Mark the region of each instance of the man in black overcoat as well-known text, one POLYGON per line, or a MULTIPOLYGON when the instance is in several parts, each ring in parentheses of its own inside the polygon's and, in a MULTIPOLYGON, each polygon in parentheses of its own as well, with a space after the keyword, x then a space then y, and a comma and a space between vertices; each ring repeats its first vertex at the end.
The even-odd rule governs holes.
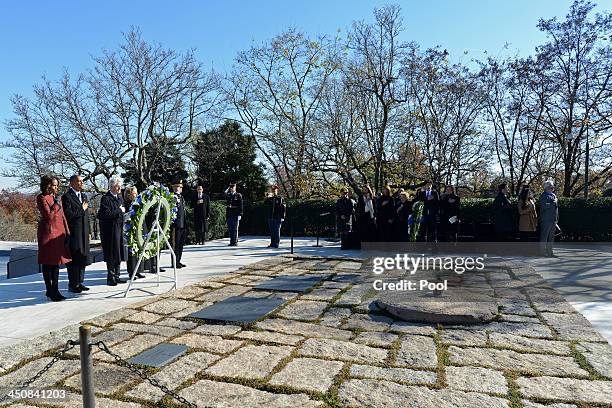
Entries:
POLYGON ((423 219, 421 227, 422 231, 422 236, 426 242, 437 242, 437 230, 439 214, 439 207, 440 199, 438 191, 433 188, 433 183, 430 181, 426 181, 425 190, 421 190, 417 195, 416 200, 424 202, 423 211, 423 219))
POLYGON ((186 239, 186 229, 187 225, 186 221, 185 200, 182 194, 183 185, 182 180, 172 185, 177 202, 177 215, 176 220, 172 223, 170 232, 171 240, 170 241, 176 256, 176 268, 182 268, 186 266, 185 264, 181 263, 182 255, 186 239))
POLYGON ((83 285, 85 269, 91 262, 90 257, 90 231, 89 206, 88 199, 83 191, 83 180, 81 176, 77 175, 70 176, 70 187, 67 192, 62 195, 62 204, 64 212, 70 231, 69 245, 72 259, 67 265, 67 269, 69 281, 69 292, 78 293, 89 290, 89 288, 83 285))
POLYGON ((109 182, 109 191, 102 197, 98 214, 98 218, 100 222, 100 233, 104 257, 107 267, 107 284, 110 286, 115 286, 119 283, 125 283, 126 281, 120 278, 120 264, 128 258, 125 253, 124 234, 123 229, 125 209, 123 198, 121 196, 122 180, 119 176, 112 176, 109 182))
POLYGON ((210 216, 210 197, 204 193, 202 185, 198 185, 192 203, 192 207, 194 210, 194 225, 197 244, 205 244, 206 238, 206 234, 208 230, 208 220, 210 216))

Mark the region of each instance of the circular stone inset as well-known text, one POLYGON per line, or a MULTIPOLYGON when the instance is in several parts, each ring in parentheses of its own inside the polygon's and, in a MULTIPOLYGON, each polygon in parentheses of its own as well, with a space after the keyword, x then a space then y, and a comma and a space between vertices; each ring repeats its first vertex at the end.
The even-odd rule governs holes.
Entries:
POLYGON ((498 306, 494 298, 485 293, 481 294, 474 293, 474 288, 470 290, 455 288, 452 294, 447 293, 435 294, 430 292, 380 291, 377 301, 378 306, 392 315, 406 321, 449 324, 475 324, 489 322, 495 318, 498 312, 498 306))

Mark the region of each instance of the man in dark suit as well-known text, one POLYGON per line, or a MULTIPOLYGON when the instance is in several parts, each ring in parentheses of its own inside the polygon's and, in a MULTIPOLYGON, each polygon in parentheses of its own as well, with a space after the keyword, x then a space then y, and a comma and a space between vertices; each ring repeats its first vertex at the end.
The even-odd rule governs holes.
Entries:
POLYGON ((421 227, 423 228, 422 235, 425 242, 437 242, 437 227, 439 207, 439 199, 440 201, 439 193, 433 187, 433 183, 429 180, 425 184, 425 189, 419 192, 415 200, 424 202, 423 213, 423 217, 424 219, 421 227))
POLYGON ((208 230, 208 220, 210 216, 210 197, 204 193, 202 185, 198 185, 193 199, 192 206, 194 210, 194 225, 196 236, 196 240, 198 244, 205 244, 206 240, 206 234, 208 230))
POLYGON ((181 262, 183 250, 186 238, 186 229, 187 223, 186 223, 185 200, 182 194, 183 186, 182 180, 172 185, 177 202, 177 219, 172 223, 170 233, 172 246, 176 256, 176 268, 182 268, 187 266, 181 262))
POLYGON ((119 283, 125 283, 126 281, 120 278, 120 264, 128 258, 125 253, 124 236, 123 229, 125 209, 123 198, 121 197, 122 179, 117 176, 113 176, 109 181, 109 191, 102 197, 98 214, 98 218, 100 221, 100 232, 104 257, 107 267, 107 284, 110 286, 115 286, 119 283))
POLYGON ((227 196, 226 199, 226 217, 228 228, 228 233, 230 240, 229 246, 237 246, 238 240, 238 233, 239 223, 243 210, 243 204, 242 195, 236 191, 236 183, 230 183, 228 188, 226 191, 227 196))
POLYGON ((81 176, 77 175, 70 176, 70 187, 66 193, 62 195, 62 204, 70 232, 69 244, 72 260, 67 265, 67 269, 69 280, 69 291, 75 293, 80 293, 90 289, 83 285, 85 268, 91 263, 90 258, 90 227, 88 198, 83 191, 83 180, 81 176))

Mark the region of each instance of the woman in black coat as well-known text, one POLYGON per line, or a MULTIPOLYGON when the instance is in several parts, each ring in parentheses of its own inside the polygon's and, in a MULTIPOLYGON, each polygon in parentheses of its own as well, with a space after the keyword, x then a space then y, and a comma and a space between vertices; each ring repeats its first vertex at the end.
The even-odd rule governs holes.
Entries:
POLYGON ((376 241, 376 202, 372 190, 369 185, 365 185, 362 190, 361 194, 359 195, 356 207, 357 228, 361 242, 372 242, 376 241))
POLYGON ((112 176, 109 182, 109 191, 101 198, 100 207, 98 211, 98 218, 100 222, 100 233, 104 257, 107 267, 107 284, 110 286, 115 286, 119 283, 125 283, 125 280, 120 279, 120 263, 126 259, 123 228, 125 208, 124 202, 121 196, 122 179, 117 176, 112 176))
POLYGON ((399 201, 397 204, 396 213, 397 213, 395 229, 395 236, 397 241, 402 242, 409 242, 409 231, 408 222, 409 218, 412 213, 412 203, 409 199, 408 193, 403 191, 399 195, 399 201))
POLYGON ((504 183, 498 186, 499 192, 493 203, 493 221, 496 234, 497 240, 501 242, 511 240, 513 229, 514 224, 513 219, 513 211, 514 209, 510 201, 507 196, 507 185, 504 183))
POLYGON ((391 189, 389 186, 384 186, 382 194, 378 199, 376 204, 377 225, 380 241, 392 241, 395 229, 395 223, 397 214, 394 199, 393 201, 391 189))
POLYGON ((460 198, 455 193, 454 186, 448 185, 445 190, 440 202, 441 221, 440 223, 442 231, 441 232, 442 239, 448 242, 456 242, 459 222, 460 202, 460 198))

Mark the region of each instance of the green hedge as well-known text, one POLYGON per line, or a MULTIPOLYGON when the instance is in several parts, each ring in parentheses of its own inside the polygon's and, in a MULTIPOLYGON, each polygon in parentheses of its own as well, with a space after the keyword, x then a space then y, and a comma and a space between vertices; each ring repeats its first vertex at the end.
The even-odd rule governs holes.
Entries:
MULTIPOLYGON (((211 212, 208 227, 209 227, 208 236, 209 240, 227 237, 227 231, 225 213, 225 201, 211 201, 211 212)), ((187 243, 190 244, 195 241, 194 220, 193 215, 193 209, 188 206, 187 209, 187 243)))
MULTIPOLYGON (((335 225, 335 200, 287 200, 287 215, 285 221, 282 225, 281 234, 287 236, 291 235, 291 228, 293 222, 293 231, 295 236, 315 236, 318 234, 322 237, 330 237, 334 235, 335 225), (326 213, 330 214, 320 216, 326 213)), ((266 208, 263 202, 245 203, 244 208, 244 214, 240 223, 240 233, 246 235, 268 235, 267 217, 266 208)))
MULTIPOLYGON (((562 231, 561 241, 598 241, 607 242, 612 241, 612 198, 592 198, 588 199, 559 197, 559 225, 562 231)), ((461 203, 461 217, 462 223, 483 224, 492 222, 492 207, 493 199, 464 199, 461 203)), ((512 203, 516 209, 514 215, 516 225, 518 225, 518 217, 517 200, 513 198, 512 203)))
MULTIPOLYGON (((559 224, 563 232, 561 240, 568 241, 596 241, 607 242, 612 241, 612 198, 595 198, 586 200, 581 198, 560 198, 560 219, 559 224)), ((291 222, 293 218, 293 230, 295 236, 316 236, 318 232, 322 238, 333 236, 335 227, 335 200, 287 200, 288 210, 287 217, 282 226, 281 234, 287 236, 291 235, 291 222), (331 213, 324 216, 319 215, 323 213, 331 213)), ((487 225, 491 223, 493 199, 463 199, 461 205, 461 215, 462 225, 474 225, 477 231, 485 231, 487 225)), ((244 202, 244 214, 240 223, 240 235, 268 235, 266 210, 263 202, 244 202)), ((213 201, 211 205, 211 219, 209 225, 209 239, 227 237, 227 230, 225 216, 225 201, 213 201)), ((188 243, 193 240, 193 219, 190 208, 188 211, 189 223, 188 243)), ((518 212, 515 212, 515 225, 518 225, 518 212)), ((483 240, 491 237, 475 237, 483 240)), ((513 203, 516 209, 516 199, 513 203)))

